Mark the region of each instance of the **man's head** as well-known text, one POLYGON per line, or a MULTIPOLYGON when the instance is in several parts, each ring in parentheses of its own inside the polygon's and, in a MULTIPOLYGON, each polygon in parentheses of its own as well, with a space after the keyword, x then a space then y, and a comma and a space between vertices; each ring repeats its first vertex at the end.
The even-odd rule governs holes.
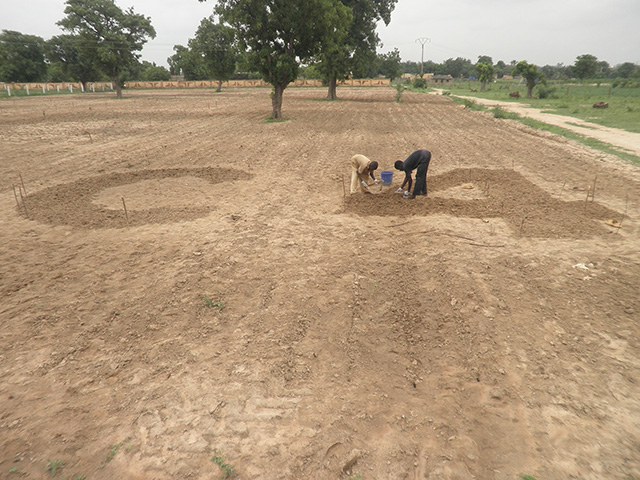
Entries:
POLYGON ((369 165, 369 170, 372 171, 376 170, 378 167, 378 162, 374 161, 371 161, 369 165))
POLYGON ((402 171, 404 170, 404 162, 399 160, 394 163, 395 170, 396 169, 402 171))

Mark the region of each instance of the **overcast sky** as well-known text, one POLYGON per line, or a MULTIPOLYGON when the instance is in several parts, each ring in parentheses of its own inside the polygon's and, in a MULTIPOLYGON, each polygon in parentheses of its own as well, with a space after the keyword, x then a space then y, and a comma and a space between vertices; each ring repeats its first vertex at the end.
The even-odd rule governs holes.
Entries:
MULTIPOLYGON (((420 61, 423 52, 417 38, 426 38, 430 40, 424 47, 424 59, 440 63, 449 58, 463 57, 475 62, 480 55, 488 55, 496 62, 501 59, 507 64, 513 60, 524 60, 537 65, 573 64, 577 56, 588 53, 613 65, 625 62, 640 64, 640 0, 398 0, 389 26, 379 25, 378 32, 383 44, 382 53, 398 48, 403 60, 420 61)), ((173 54, 173 46, 179 44, 185 45, 194 34, 201 19, 211 14, 215 1, 201 3, 196 0, 115 0, 121 8, 133 7, 135 11, 150 18, 158 36, 146 44, 141 58, 167 67, 167 58, 173 54)), ((64 17, 64 0, 0 0, 0 29, 13 30, 47 38, 62 33, 55 23, 64 17)))

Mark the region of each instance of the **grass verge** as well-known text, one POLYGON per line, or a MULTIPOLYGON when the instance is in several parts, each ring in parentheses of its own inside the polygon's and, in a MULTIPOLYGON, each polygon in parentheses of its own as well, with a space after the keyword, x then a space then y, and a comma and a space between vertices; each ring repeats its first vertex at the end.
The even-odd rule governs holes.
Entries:
POLYGON ((523 117, 515 113, 507 111, 499 107, 495 108, 490 108, 483 106, 472 100, 451 96, 450 98, 456 103, 462 105, 471 110, 478 111, 488 111, 492 112, 495 118, 515 120, 534 129, 549 132, 571 140, 593 149, 607 154, 614 155, 632 164, 640 166, 640 157, 617 148, 604 142, 578 134, 563 128, 547 124, 543 122, 523 117))

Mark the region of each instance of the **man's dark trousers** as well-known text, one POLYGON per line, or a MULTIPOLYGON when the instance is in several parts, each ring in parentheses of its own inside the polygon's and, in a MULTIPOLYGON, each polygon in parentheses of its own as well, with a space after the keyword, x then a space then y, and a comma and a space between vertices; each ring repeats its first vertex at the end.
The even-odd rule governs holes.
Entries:
POLYGON ((419 161, 416 171, 416 177, 415 182, 414 195, 427 195, 427 172, 431 157, 431 153, 429 151, 425 151, 422 157, 419 161))

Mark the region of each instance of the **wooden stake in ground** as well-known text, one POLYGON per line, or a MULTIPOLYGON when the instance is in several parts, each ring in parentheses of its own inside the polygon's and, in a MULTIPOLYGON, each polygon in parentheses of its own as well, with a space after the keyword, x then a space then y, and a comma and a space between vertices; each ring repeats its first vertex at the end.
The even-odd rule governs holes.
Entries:
MULTIPOLYGON (((24 207, 25 215, 28 219, 29 217, 29 216, 25 199, 25 196, 23 196, 22 191, 19 187, 19 192, 22 203, 23 209, 24 207)), ((25 194, 26 196, 26 191, 25 194)))
POLYGON ((519 234, 522 235, 522 233, 525 222, 527 218, 528 217, 524 216, 521 222, 519 230, 519 234))
POLYGON ((590 198, 592 203, 594 200, 595 194, 595 190, 597 178, 597 175, 596 175, 592 184, 588 186, 587 193, 585 201, 585 207, 590 198))
POLYGON ((14 197, 16 201, 17 207, 20 208, 20 202, 19 202, 16 190, 15 185, 12 184, 13 194, 14 192, 14 197))
POLYGON ((628 205, 628 194, 627 192, 625 203, 625 210, 621 220, 617 227, 617 232, 615 233, 619 234, 622 224, 625 218, 626 218, 628 205))
POLYGON ((559 198, 561 198, 566 184, 566 179, 563 183, 560 193, 559 198))
POLYGON ((25 197, 27 194, 23 179, 21 174, 19 172, 19 177, 21 182, 22 188, 22 189, 24 192, 25 197))
POLYGON ((129 221, 127 209, 124 197, 121 197, 123 206, 124 208, 125 217, 127 222, 128 225, 129 223, 129 221))

